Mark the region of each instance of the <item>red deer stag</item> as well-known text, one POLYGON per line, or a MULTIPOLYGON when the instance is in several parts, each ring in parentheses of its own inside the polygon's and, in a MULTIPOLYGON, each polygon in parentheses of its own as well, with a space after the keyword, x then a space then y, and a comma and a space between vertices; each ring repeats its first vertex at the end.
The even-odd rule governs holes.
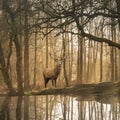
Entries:
POLYGON ((55 58, 56 65, 54 69, 48 68, 46 68, 43 72, 44 79, 45 85, 45 89, 47 86, 47 82, 48 84, 49 80, 52 80, 52 86, 55 86, 56 88, 56 81, 60 73, 62 62, 63 62, 65 58, 63 58, 59 60, 58 59, 56 60, 55 58))

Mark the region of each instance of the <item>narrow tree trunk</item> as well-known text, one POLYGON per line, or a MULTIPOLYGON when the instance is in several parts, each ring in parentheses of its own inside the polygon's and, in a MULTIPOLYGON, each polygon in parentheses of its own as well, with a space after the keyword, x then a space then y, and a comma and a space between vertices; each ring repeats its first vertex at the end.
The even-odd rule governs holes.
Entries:
MULTIPOLYGON (((115 50, 115 81, 118 81, 118 56, 117 58, 118 55, 116 47, 115 50)), ((117 42, 116 39, 116 28, 114 31, 114 38, 115 42, 117 42)))
POLYGON ((100 82, 102 82, 103 76, 103 43, 101 43, 101 47, 100 60, 100 82))
POLYGON ((70 82, 72 78, 72 74, 73 68, 72 70, 73 66, 73 42, 72 33, 71 35, 71 51, 70 49, 71 52, 70 57, 71 55, 70 62, 70 82))
POLYGON ((28 17, 27 8, 28 10, 27 5, 27 0, 25 0, 25 9, 26 7, 25 12, 25 29, 24 33, 25 31, 24 40, 24 46, 25 44, 24 53, 24 86, 25 90, 29 90, 29 37, 28 33, 29 35, 28 24, 28 17))
POLYGON ((78 35, 78 48, 77 61, 77 83, 81 83, 80 80, 81 82, 80 77, 80 38, 79 40, 80 37, 78 35))
POLYGON ((24 86, 25 90, 29 89, 29 41, 27 37, 25 39, 25 43, 24 56, 24 86))
POLYGON ((78 62, 77 71, 77 79, 79 83, 80 83, 84 82, 82 81, 83 75, 83 38, 78 36, 78 55, 77 64, 78 62))
MULTIPOLYGON (((103 43, 101 43, 101 49, 100 53, 101 51, 100 56, 100 82, 102 82, 103 78, 103 43)), ((103 38, 104 37, 104 33, 102 32, 104 32, 103 27, 104 29, 104 19, 103 17, 101 28, 101 37, 103 38)))
POLYGON ((91 81, 90 80, 91 75, 90 74, 90 70, 91 58, 91 51, 90 47, 91 45, 91 41, 89 39, 88 48, 88 56, 87 60, 88 58, 87 65, 87 77, 86 75, 87 79, 87 82, 91 81))
POLYGON ((24 56, 24 86, 25 90, 29 89, 29 42, 28 41, 30 40, 26 39, 25 38, 25 43, 24 56))
MULTIPOLYGON (((48 34, 46 37, 46 68, 48 68, 48 34)), ((47 94, 46 99, 46 120, 48 120, 48 102, 49 98, 47 94)), ((46 29, 46 34, 48 31, 48 26, 46 29)))
MULTIPOLYGON (((48 66, 48 34, 46 37, 46 69, 48 66)), ((48 28, 46 28, 46 34, 48 32, 48 28)))
POLYGON ((35 36, 35 49, 34 54, 35 52, 34 61, 34 88, 36 85, 36 72, 37 60, 37 31, 36 29, 35 36))
MULTIPOLYGON (((115 63, 114 54, 115 56, 114 51, 114 47, 111 47, 111 54, 110 58, 111 62, 111 81, 114 81, 115 79, 115 63)), ((111 33, 112 41, 114 41, 114 26, 112 24, 111 29, 111 33)), ((113 18, 111 21, 114 23, 114 22, 113 18)))

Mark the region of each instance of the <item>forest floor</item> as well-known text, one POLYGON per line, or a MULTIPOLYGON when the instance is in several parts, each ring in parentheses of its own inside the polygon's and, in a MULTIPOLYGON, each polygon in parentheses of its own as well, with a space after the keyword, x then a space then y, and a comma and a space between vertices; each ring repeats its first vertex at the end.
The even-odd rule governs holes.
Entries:
MULTIPOLYGON (((119 83, 107 82, 102 82, 104 83, 92 84, 78 84, 73 86, 61 88, 46 88, 39 91, 40 90, 31 90, 33 91, 29 94, 34 95, 55 95, 59 94, 70 95, 91 95, 89 94, 96 95, 118 95, 120 91, 120 85, 119 83)), ((28 94, 27 92, 26 94, 28 94)))

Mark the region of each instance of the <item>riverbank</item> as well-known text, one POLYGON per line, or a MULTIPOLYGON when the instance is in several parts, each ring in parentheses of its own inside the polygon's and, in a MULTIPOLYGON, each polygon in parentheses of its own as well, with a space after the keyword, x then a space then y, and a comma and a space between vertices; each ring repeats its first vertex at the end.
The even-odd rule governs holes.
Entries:
POLYGON ((107 82, 102 82, 104 83, 94 84, 78 84, 74 86, 67 87, 61 88, 48 88, 38 91, 40 90, 35 91, 37 90, 34 90, 30 93, 33 95, 49 95, 64 94, 73 94, 71 95, 77 94, 78 96, 78 94, 82 95, 82 94, 86 95, 91 94, 104 95, 108 95, 113 94, 111 95, 118 94, 119 94, 120 88, 119 90, 120 85, 119 83, 107 82))

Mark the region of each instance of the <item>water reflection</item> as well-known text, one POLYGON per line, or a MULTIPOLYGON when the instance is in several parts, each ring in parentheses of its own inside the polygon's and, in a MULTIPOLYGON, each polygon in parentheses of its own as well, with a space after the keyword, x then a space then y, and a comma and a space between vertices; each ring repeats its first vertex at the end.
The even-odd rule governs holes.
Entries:
POLYGON ((6 97, 0 97, 0 120, 118 120, 120 117, 120 108, 119 97, 117 96, 73 96, 75 97, 69 96, 64 96, 60 95, 54 96, 50 95, 52 96, 34 96, 6 97))

